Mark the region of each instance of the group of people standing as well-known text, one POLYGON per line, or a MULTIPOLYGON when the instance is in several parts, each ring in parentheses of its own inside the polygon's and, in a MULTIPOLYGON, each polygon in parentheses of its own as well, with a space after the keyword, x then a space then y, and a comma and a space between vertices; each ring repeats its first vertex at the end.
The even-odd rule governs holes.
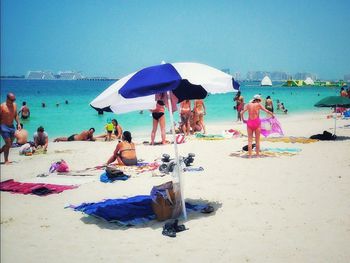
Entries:
MULTIPOLYGON (((188 135, 193 132, 202 131, 206 133, 205 125, 204 120, 204 115, 206 114, 206 110, 205 105, 203 100, 194 100, 193 109, 190 100, 185 100, 180 103, 180 108, 179 112, 181 121, 180 124, 180 130, 184 135, 188 135)), ((155 109, 151 110, 152 114, 153 124, 151 135, 151 145, 155 145, 155 137, 159 125, 161 134, 161 143, 166 144, 165 114, 164 116, 165 109, 165 104, 163 100, 158 100, 155 109)))

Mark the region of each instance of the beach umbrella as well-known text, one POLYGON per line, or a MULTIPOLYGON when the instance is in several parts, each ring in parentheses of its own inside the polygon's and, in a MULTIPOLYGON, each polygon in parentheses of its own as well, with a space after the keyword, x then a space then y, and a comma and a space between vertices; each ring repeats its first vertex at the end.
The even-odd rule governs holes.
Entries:
MULTIPOLYGON (((350 99, 346 97, 338 96, 330 96, 326 97, 317 102, 314 106, 317 107, 334 107, 335 109, 335 114, 337 111, 337 107, 350 108, 350 99)), ((336 117, 335 115, 334 122, 334 135, 336 135, 336 117)))
POLYGON ((176 174, 179 180, 182 205, 184 218, 187 218, 185 206, 183 190, 177 145, 175 137, 175 129, 174 125, 172 104, 170 100, 172 94, 175 95, 179 102, 184 100, 199 99, 203 99, 209 94, 232 92, 237 92, 239 89, 239 84, 234 80, 232 76, 210 66, 198 63, 184 62, 186 63, 163 63, 159 65, 144 68, 136 72, 130 74, 117 81, 92 101, 90 105, 97 110, 111 111, 117 113, 123 113, 137 110, 154 109, 156 105, 155 94, 167 94, 170 119, 172 129, 174 145, 176 166, 176 174))

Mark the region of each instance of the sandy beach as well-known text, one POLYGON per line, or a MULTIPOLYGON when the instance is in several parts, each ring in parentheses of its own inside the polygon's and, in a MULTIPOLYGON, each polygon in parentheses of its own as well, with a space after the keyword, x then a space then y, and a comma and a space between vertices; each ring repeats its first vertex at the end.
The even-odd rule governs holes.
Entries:
MULTIPOLYGON (((97 202, 102 200, 149 194, 152 187, 170 180, 172 176, 156 177, 150 172, 133 175, 130 179, 107 184, 99 181, 101 170, 89 171, 90 176, 50 175, 46 177, 36 177, 42 173, 47 173, 52 162, 65 159, 72 170, 80 170, 105 163, 115 148, 116 142, 68 142, 50 143, 48 153, 30 156, 20 156, 17 149, 11 149, 10 158, 14 163, 10 165, 1 165, 1 181, 12 179, 22 182, 41 182, 57 184, 79 184, 78 188, 43 197, 1 192, 1 262, 52 262, 247 262, 350 262, 350 252, 348 248, 350 242, 350 126, 350 120, 338 119, 337 125, 338 140, 307 143, 294 143, 262 141, 262 148, 296 148, 302 150, 291 156, 287 155, 249 159, 229 155, 239 151, 248 142, 245 136, 221 140, 199 140, 192 137, 179 146, 180 155, 184 156, 191 152, 195 153, 194 167, 203 167, 204 171, 183 173, 186 201, 207 201, 215 208, 215 212, 208 214, 189 214, 188 221, 182 221, 189 230, 177 234, 177 238, 170 238, 162 235, 163 222, 152 221, 145 225, 134 227, 123 227, 88 216, 65 207, 69 205, 78 205, 84 202, 97 202)), ((286 137, 306 137, 326 131, 333 132, 334 120, 326 118, 326 114, 320 112, 279 118, 286 137)), ((152 162, 164 153, 174 156, 173 145, 151 146, 141 144, 144 138, 133 138, 137 145, 137 156, 147 162, 152 162)), ((227 122, 208 126, 208 134, 221 134, 223 130, 234 129, 247 133, 243 124, 227 122)))

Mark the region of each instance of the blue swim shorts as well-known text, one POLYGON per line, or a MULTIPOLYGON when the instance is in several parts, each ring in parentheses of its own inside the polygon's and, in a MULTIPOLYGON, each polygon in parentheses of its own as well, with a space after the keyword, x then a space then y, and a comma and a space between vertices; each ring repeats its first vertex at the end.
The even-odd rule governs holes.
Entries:
POLYGON ((13 125, 9 126, 4 124, 1 124, 1 136, 2 136, 4 140, 8 138, 14 138, 15 131, 15 127, 13 125))

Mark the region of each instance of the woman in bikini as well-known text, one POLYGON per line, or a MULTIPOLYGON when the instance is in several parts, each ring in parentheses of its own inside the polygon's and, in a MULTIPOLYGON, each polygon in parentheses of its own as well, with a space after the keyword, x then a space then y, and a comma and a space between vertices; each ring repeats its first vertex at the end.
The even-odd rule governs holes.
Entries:
POLYGON ((181 102, 180 107, 181 129, 182 131, 185 135, 189 135, 190 133, 190 124, 191 108, 191 104, 190 100, 185 100, 181 102))
POLYGON ((271 112, 273 113, 274 112, 273 103, 273 102, 270 96, 267 96, 266 99, 265 104, 265 108, 271 112))
POLYGON ((118 164, 121 165, 131 166, 132 165, 136 165, 137 163, 136 151, 134 143, 132 141, 131 133, 128 131, 124 131, 122 137, 122 141, 120 141, 117 145, 115 150, 114 151, 112 156, 108 159, 107 164, 107 165, 117 160, 118 164))
POLYGON ((253 100, 249 102, 241 113, 241 117, 244 123, 245 122, 246 122, 247 126, 248 140, 248 153, 249 157, 251 157, 252 151, 252 145, 253 135, 255 135, 255 141, 256 145, 255 147, 256 151, 256 155, 259 156, 260 150, 260 137, 261 121, 259 117, 259 113, 261 109, 262 110, 267 113, 271 115, 272 117, 274 116, 272 112, 268 111, 265 107, 260 104, 261 100, 261 96, 256 94, 253 98, 253 100), (247 110, 249 115, 248 121, 245 121, 244 117, 244 114, 247 110))
POLYGON ((151 110, 152 114, 153 122, 153 126, 151 134, 151 145, 154 145, 154 142, 157 130, 158 124, 159 124, 161 132, 161 134, 162 144, 166 144, 166 140, 165 123, 165 116, 164 114, 165 110, 164 103, 162 100, 158 100, 155 109, 151 110))
MULTIPOLYGON (((195 100, 194 105, 194 123, 198 123, 201 127, 202 126, 204 134, 206 133, 206 131, 204 121, 204 116, 206 113, 206 109, 203 100, 195 100)), ((194 130, 195 130, 193 126, 192 128, 194 130)))
POLYGON ((242 95, 241 96, 241 91, 238 91, 235 97, 234 96, 234 100, 236 103, 236 108, 235 108, 237 111, 237 121, 241 121, 242 120, 241 118, 241 114, 240 114, 244 107, 244 99, 242 95))

